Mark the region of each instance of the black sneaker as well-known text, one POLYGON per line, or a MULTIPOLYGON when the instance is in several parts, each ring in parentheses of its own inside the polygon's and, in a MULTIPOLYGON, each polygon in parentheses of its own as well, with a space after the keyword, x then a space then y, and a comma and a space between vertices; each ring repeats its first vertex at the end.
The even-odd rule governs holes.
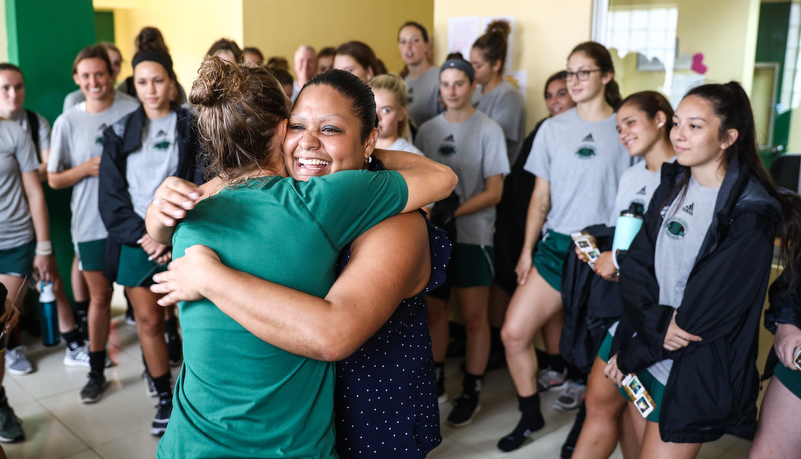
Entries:
POLYGON ((169 365, 172 367, 176 367, 181 365, 182 357, 182 341, 180 335, 176 333, 167 333, 167 343, 169 359, 169 365))
POLYGON ((88 404, 98 402, 102 396, 106 380, 103 374, 94 372, 90 372, 88 376, 89 380, 80 392, 80 396, 83 403, 88 404))
POLYGON ((161 400, 157 406, 157 413, 152 423, 150 433, 154 436, 162 436, 165 432, 170 419, 172 408, 172 402, 168 400, 161 400))
POLYGON ((20 441, 25 438, 24 432, 21 426, 22 421, 16 416, 12 408, 6 404, 4 406, 0 406, 0 442, 9 443, 20 441))
POLYGON ((454 407, 447 419, 447 421, 451 426, 458 427, 465 426, 472 422, 475 415, 481 409, 477 395, 476 397, 467 396, 463 394, 453 401, 454 407))

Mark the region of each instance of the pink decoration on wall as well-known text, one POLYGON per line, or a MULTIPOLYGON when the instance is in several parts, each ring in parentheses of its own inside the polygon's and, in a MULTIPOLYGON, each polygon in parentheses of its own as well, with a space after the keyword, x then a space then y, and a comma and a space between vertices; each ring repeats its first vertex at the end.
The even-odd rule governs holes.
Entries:
POLYGON ((709 68, 702 62, 704 57, 703 53, 696 53, 693 57, 692 62, 691 69, 696 72, 700 74, 705 74, 709 68))

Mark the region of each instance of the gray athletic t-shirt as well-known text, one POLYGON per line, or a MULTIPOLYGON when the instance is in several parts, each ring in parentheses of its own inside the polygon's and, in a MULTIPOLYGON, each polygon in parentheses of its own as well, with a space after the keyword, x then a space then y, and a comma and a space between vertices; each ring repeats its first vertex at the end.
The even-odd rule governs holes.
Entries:
POLYGON ((29 207, 23 186, 21 174, 37 170, 39 165, 34 146, 28 135, 16 122, 9 120, 0 120, 0 203, 0 251, 20 246, 33 240, 34 232, 29 207))
MULTIPOLYGON (((458 124, 449 123, 442 113, 422 125, 418 131, 414 144, 429 158, 452 168, 460 180, 455 191, 462 204, 485 189, 485 180, 489 177, 510 172, 510 166, 507 157, 503 132, 499 125, 484 114, 477 111, 466 120, 458 124)), ((494 205, 480 211, 456 218, 457 238, 459 243, 492 246, 496 211, 494 205)))
POLYGON ((439 88, 439 68, 433 67, 417 79, 412 79, 408 76, 404 79, 407 89, 407 95, 408 99, 407 106, 408 114, 418 128, 441 112, 437 99, 439 88))
POLYGON ((407 140, 403 137, 399 137, 387 150, 392 150, 408 152, 423 156, 423 152, 422 152, 407 140))
MULTIPOLYGON (((638 203, 643 205, 644 211, 647 211, 651 198, 661 182, 661 170, 654 172, 647 169, 645 161, 641 161, 624 172, 620 179, 614 207, 606 226, 615 227, 621 212, 629 209, 632 203, 638 203)), ((674 157, 670 162, 676 161, 674 157)))
MULTIPOLYGON (((51 128, 49 122, 42 116, 38 113, 34 112, 38 120, 39 127, 38 128, 38 138, 40 151, 50 148, 50 144, 51 128)), ((31 132, 31 126, 29 126, 27 113, 25 110, 21 110, 17 116, 12 119, 33 138, 33 132, 31 132)))
POLYGON ((614 206, 619 179, 632 162, 627 150, 621 145, 616 128, 615 114, 604 120, 594 122, 582 120, 578 115, 576 109, 572 109, 544 121, 535 138, 531 152, 524 167, 525 170, 550 183, 551 208, 542 231, 549 229, 564 234, 570 234, 591 225, 607 223, 614 206))
MULTIPOLYGON (((142 148, 128 155, 126 165, 126 179, 128 183, 128 189, 135 213, 144 219, 148 205, 152 200, 158 187, 165 178, 175 174, 178 166, 179 158, 177 143, 177 114, 172 110, 168 115, 160 119, 148 121, 143 130, 142 148)), ((119 125, 121 131, 123 127, 117 122, 114 126, 116 131, 119 125)))
MULTIPOLYGON (((48 172, 60 172, 77 166, 91 159, 102 155, 103 147, 103 130, 140 106, 138 102, 133 102, 129 96, 121 97, 121 93, 117 92, 112 106, 102 113, 86 113, 84 104, 79 104, 58 117, 53 128, 51 150, 47 168, 48 172)), ((107 232, 99 213, 98 204, 98 177, 89 176, 75 184, 72 194, 71 205, 72 216, 71 227, 73 244, 106 238, 107 232)))
POLYGON ((525 136, 526 110, 522 94, 519 90, 504 80, 490 92, 483 94, 476 108, 486 114, 500 125, 504 132, 510 164, 514 163, 520 152, 525 136))
MULTIPOLYGON (((659 304, 677 308, 681 305, 689 276, 695 264, 700 249, 713 221, 719 188, 705 188, 698 183, 691 177, 686 194, 682 200, 680 194, 669 207, 657 237, 655 252, 655 273, 659 287, 659 304)), ((666 359, 651 366, 647 370, 661 383, 666 385, 672 364, 672 359, 666 359)))

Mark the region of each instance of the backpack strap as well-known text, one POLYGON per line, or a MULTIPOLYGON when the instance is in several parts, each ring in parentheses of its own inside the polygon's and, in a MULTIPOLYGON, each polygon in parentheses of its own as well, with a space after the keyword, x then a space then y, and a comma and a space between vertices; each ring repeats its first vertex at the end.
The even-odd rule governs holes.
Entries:
POLYGON ((25 109, 32 139, 36 149, 37 156, 41 162, 40 151, 40 145, 39 132, 40 126, 38 117, 36 113, 30 110, 25 109))

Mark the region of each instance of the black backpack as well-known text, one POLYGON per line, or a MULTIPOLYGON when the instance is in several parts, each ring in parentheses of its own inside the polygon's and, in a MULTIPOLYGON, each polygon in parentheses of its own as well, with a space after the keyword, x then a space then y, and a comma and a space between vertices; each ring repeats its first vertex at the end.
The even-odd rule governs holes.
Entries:
POLYGON ((30 110, 25 109, 26 113, 31 136, 36 150, 37 156, 41 162, 42 158, 40 156, 40 145, 39 132, 40 126, 37 114, 30 110))

